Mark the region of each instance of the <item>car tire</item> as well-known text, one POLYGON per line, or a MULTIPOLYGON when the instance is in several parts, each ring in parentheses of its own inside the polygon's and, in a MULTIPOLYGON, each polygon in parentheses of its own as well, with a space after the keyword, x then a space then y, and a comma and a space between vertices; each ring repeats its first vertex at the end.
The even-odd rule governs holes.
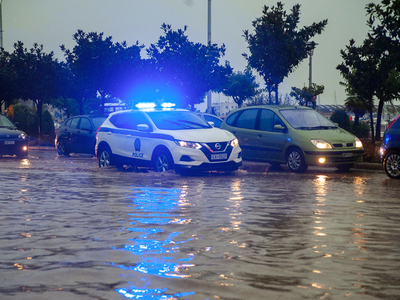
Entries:
POLYGON ((169 152, 165 150, 160 150, 162 151, 158 151, 154 156, 153 161, 153 169, 157 172, 164 172, 172 169, 173 165, 173 161, 172 157, 169 152))
POLYGON ((334 166, 341 172, 347 172, 355 165, 352 163, 348 164, 338 164, 334 166))
POLYGON ((61 140, 57 142, 57 149, 58 155, 60 155, 69 156, 69 152, 66 150, 66 146, 64 142, 64 141, 61 140))
POLYGON ((390 178, 395 179, 400 179, 400 152, 398 151, 394 151, 387 154, 384 160, 384 168, 386 173, 390 178))
POLYGON ((102 168, 107 167, 112 165, 112 155, 111 151, 109 147, 104 147, 100 150, 98 158, 99 162, 99 168, 102 168))
POLYGON ((293 148, 288 151, 286 162, 287 161, 288 168, 293 172, 298 173, 302 173, 306 171, 308 167, 308 166, 305 162, 305 160, 302 151, 298 148, 293 148))

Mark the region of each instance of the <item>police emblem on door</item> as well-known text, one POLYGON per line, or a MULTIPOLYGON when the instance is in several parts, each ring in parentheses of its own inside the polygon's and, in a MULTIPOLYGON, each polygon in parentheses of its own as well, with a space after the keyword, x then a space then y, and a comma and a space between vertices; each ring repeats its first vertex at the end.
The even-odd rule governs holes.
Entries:
POLYGON ((140 151, 141 146, 141 142, 140 139, 136 139, 134 143, 135 151, 140 151))
POLYGON ((140 139, 136 139, 134 143, 135 152, 132 153, 132 157, 137 158, 143 158, 144 156, 144 154, 142 153, 140 153, 141 143, 140 139))

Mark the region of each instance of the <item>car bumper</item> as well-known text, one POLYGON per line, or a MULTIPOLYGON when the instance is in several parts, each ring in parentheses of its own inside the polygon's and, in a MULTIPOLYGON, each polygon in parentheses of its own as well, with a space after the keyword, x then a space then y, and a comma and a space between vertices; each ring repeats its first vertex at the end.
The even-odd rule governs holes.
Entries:
POLYGON ((327 165, 348 164, 352 164, 362 162, 364 154, 364 150, 353 149, 355 150, 345 151, 304 151, 304 155, 305 161, 307 165, 327 165))
POLYGON ((0 143, 0 155, 19 155, 19 156, 28 154, 28 141, 26 140, 21 140, 7 141, 1 140, 0 143))
POLYGON ((207 171, 233 171, 238 170, 241 165, 242 165, 242 161, 240 159, 240 162, 231 161, 227 162, 217 163, 207 163, 205 162, 195 166, 185 165, 175 165, 176 172, 177 171, 200 171, 198 172, 207 171))
POLYGON ((199 150, 180 148, 175 148, 172 154, 174 159, 175 169, 180 170, 197 170, 201 171, 224 170, 222 171, 231 170, 237 170, 241 166, 242 162, 242 155, 241 148, 237 146, 232 149, 229 153, 226 153, 228 157, 219 159, 219 156, 214 160, 212 160, 199 150))

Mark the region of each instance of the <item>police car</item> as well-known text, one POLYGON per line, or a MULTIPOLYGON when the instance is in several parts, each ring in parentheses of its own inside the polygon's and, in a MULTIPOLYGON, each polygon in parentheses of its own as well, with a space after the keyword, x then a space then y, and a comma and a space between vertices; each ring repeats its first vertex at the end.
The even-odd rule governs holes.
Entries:
POLYGON ((95 149, 100 168, 112 165, 120 166, 129 165, 140 167, 152 167, 157 173, 173 169, 182 173, 189 170, 208 171, 216 170, 227 171, 237 170, 242 165, 242 156, 241 149, 235 136, 230 132, 214 127, 192 112, 184 109, 160 108, 129 110, 111 113, 97 132, 95 149))

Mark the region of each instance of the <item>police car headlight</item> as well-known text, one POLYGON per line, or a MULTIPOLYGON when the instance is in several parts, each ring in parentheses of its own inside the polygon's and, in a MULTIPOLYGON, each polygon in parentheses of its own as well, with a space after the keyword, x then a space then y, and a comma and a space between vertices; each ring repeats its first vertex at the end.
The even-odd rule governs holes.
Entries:
POLYGON ((179 144, 179 146, 193 149, 197 149, 197 150, 201 148, 202 146, 198 143, 194 142, 182 141, 175 141, 178 146, 179 144))
POLYGON ((362 143, 356 136, 355 140, 355 144, 356 148, 360 148, 363 147, 362 143))
POLYGON ((26 137, 26 135, 25 134, 21 134, 17 137, 21 139, 25 139, 26 137))
POLYGON ((238 139, 236 137, 235 139, 230 142, 232 143, 230 143, 232 147, 235 147, 239 145, 238 139))
POLYGON ((311 140, 312 144, 318 148, 321 149, 331 149, 333 148, 331 144, 324 140, 320 139, 315 139, 311 140))

